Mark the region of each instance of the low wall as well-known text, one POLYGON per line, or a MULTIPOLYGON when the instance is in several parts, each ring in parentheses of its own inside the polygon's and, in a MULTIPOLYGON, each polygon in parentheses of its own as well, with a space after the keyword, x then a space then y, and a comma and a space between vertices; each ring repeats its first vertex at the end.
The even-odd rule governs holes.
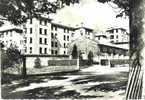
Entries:
POLYGON ((24 57, 24 61, 25 60, 23 65, 26 67, 26 71, 27 75, 34 74, 44 74, 58 72, 63 72, 72 71, 79 70, 79 66, 77 66, 77 60, 70 60, 68 56, 62 55, 56 56, 46 55, 48 56, 44 55, 25 55, 24 57), (36 62, 36 58, 37 60, 39 57, 40 62, 40 66, 38 68, 34 67, 36 66, 35 60, 36 62))
POLYGON ((128 59, 115 59, 117 60, 114 59, 112 60, 110 60, 110 66, 113 67, 121 67, 119 66, 124 67, 122 66, 126 67, 124 66, 129 66, 130 60, 128 59))

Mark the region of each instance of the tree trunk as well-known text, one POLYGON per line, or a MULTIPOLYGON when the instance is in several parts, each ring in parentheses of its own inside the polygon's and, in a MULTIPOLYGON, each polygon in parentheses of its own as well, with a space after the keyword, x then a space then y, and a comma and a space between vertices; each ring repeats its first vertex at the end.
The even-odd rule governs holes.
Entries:
POLYGON ((130 61, 131 59, 130 67, 128 83, 126 93, 126 99, 145 99, 145 90, 144 92, 145 87, 145 83, 143 83, 143 76, 145 79, 145 73, 144 75, 145 69, 145 0, 129 0, 130 2, 130 35, 130 61))

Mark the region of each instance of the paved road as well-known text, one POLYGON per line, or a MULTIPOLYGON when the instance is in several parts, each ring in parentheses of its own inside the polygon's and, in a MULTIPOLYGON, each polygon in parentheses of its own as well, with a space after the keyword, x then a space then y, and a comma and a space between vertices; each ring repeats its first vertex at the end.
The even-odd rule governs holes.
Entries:
POLYGON ((111 68, 99 66, 92 66, 88 68, 86 68, 78 72, 61 74, 53 75, 37 76, 33 76, 29 77, 25 80, 21 79, 10 82, 12 83, 2 85, 2 97, 8 99, 8 98, 19 99, 27 99, 34 98, 32 99, 41 98, 45 99, 48 98, 56 98, 54 99, 63 98, 75 98, 84 99, 82 98, 106 99, 106 98, 111 100, 117 98, 117 100, 121 99, 122 100, 124 98, 128 75, 128 68, 126 67, 115 68, 111 68))

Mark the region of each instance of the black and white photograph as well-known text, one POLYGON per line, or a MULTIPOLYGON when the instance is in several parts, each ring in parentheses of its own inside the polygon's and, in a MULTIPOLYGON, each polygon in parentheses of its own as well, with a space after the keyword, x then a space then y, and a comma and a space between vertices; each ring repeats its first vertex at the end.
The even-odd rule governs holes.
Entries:
POLYGON ((67 100, 141 100, 145 99, 145 0, 0 0, 0 54, 1 82, 0 99, 44 99, 67 100))

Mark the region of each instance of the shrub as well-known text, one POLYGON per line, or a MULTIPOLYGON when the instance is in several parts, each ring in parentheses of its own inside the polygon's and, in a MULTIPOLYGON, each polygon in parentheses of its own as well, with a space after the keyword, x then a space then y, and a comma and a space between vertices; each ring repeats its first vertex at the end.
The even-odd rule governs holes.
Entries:
POLYGON ((34 63, 35 63, 34 67, 37 68, 41 68, 41 61, 39 57, 36 58, 34 63))
POLYGON ((72 53, 71 56, 72 54, 72 59, 77 59, 78 55, 77 46, 75 44, 73 47, 72 53))
POLYGON ((88 63, 89 65, 93 64, 93 52, 91 51, 89 51, 88 58, 88 63))
POLYGON ((10 67, 15 67, 17 65, 22 63, 22 55, 21 57, 19 50, 14 46, 12 46, 6 50, 1 49, 3 50, 1 50, 2 54, 1 57, 1 61, 2 69, 6 69, 10 67))

